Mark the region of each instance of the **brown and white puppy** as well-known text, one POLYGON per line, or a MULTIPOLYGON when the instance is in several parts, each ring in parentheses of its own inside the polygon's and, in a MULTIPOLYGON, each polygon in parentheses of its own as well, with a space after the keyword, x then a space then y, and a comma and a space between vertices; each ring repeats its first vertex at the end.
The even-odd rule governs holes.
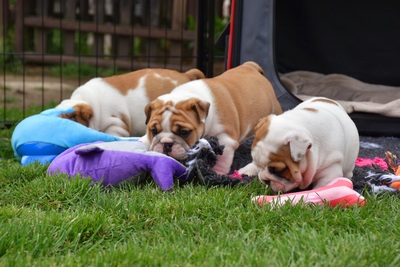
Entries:
POLYGON ((297 188, 302 190, 307 188, 311 185, 315 188, 324 186, 334 179, 340 177, 351 178, 359 150, 359 136, 358 131, 354 123, 345 111, 337 102, 327 98, 319 97, 314 97, 300 104, 294 109, 277 116, 271 115, 261 120, 257 127, 254 141, 252 147, 252 154, 253 162, 238 171, 242 174, 257 175, 261 181, 267 184, 275 191, 287 192, 297 188))
POLYGON ((213 170, 219 173, 228 173, 233 160, 234 152, 243 139, 254 134, 254 128, 259 119, 272 113, 280 114, 282 110, 271 84, 263 75, 263 71, 259 65, 253 62, 247 62, 237 67, 229 70, 218 76, 213 78, 196 80, 177 87, 169 94, 162 95, 148 105, 145 110, 147 117, 147 133, 144 138, 149 144, 151 150, 163 153, 180 160, 187 158, 187 151, 201 138, 205 136, 214 136, 218 138, 221 145, 225 145, 223 155, 219 156, 213 170))
POLYGON ((203 73, 197 69, 192 69, 184 73, 173 70, 163 69, 142 69, 128 73, 104 78, 93 78, 83 85, 77 88, 72 94, 70 98, 62 101, 56 108, 65 108, 74 107, 74 112, 70 114, 64 114, 62 117, 74 120, 90 128, 103 132, 117 136, 125 137, 136 136, 142 136, 146 133, 145 115, 143 112, 145 106, 157 97, 170 92, 176 87, 187 82, 205 77, 203 73))

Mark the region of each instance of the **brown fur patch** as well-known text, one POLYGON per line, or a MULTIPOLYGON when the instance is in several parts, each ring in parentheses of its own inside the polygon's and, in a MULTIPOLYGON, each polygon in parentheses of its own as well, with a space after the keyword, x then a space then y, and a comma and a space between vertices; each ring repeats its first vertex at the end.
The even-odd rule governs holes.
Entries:
POLYGON ((204 121, 207 115, 210 104, 209 103, 196 98, 190 98, 190 99, 183 101, 178 102, 173 110, 173 114, 171 117, 171 131, 179 136, 184 139, 186 143, 190 146, 192 146, 201 138, 204 133, 204 123, 201 121, 204 121), (186 137, 184 136, 180 136, 179 132, 180 130, 191 131, 190 135, 186 137))
POLYGON ((147 89, 148 96, 151 101, 159 96, 170 92, 179 85, 183 84, 192 80, 204 77, 204 75, 201 71, 197 69, 193 69, 183 73, 174 70, 164 69, 143 69, 120 75, 116 75, 104 78, 103 79, 104 81, 120 91, 122 95, 126 95, 130 90, 134 90, 138 87, 139 81, 142 77, 146 76, 145 85, 147 89))
POLYGON ((181 137, 190 147, 201 138, 204 131, 204 123, 201 122, 206 118, 210 105, 209 103, 196 98, 191 98, 187 100, 181 101, 174 105, 172 101, 164 102, 158 99, 149 104, 146 108, 147 120, 147 131, 150 137, 152 134, 152 130, 155 129, 159 132, 163 131, 162 126, 163 114, 168 110, 172 112, 170 123, 171 132, 181 137), (182 132, 192 132, 187 136, 182 136, 182 132))
POLYGON ((69 119, 77 122, 88 127, 90 119, 93 117, 93 110, 91 106, 87 104, 78 104, 73 107, 74 108, 74 112, 67 114, 61 114, 60 117, 63 118, 69 119))
MULTIPOLYGON (((161 109, 162 106, 165 106, 163 101, 158 99, 157 99, 146 105, 145 109, 146 119, 145 124, 147 125, 151 119, 155 119, 153 118, 151 118, 155 115, 155 111, 159 111, 157 114, 162 116, 162 112, 166 109, 161 109)), ((161 118, 159 120, 161 123, 161 118)))
POLYGON ((337 105, 338 107, 338 103, 330 99, 320 98, 318 98, 312 101, 313 102, 321 102, 337 105))
POLYGON ((120 91, 123 95, 126 95, 130 89, 131 90, 136 89, 138 85, 139 79, 148 73, 149 69, 143 69, 136 71, 132 72, 103 78, 103 82, 104 81, 109 84, 113 87, 120 91))
POLYGON ((226 125, 226 133, 235 140, 240 141, 244 138, 254 134, 254 128, 260 119, 271 114, 282 114, 282 109, 279 102, 276 97, 272 84, 257 70, 255 62, 247 62, 237 67, 229 70, 214 78, 204 80, 210 89, 215 101, 215 105, 220 121, 226 125))
POLYGON ((267 136, 271 122, 271 116, 267 116, 267 117, 262 118, 258 123, 255 128, 255 137, 253 141, 252 147, 254 148, 258 142, 266 136, 267 136))
POLYGON ((289 145, 282 145, 278 150, 276 153, 270 153, 269 156, 270 162, 267 167, 273 167, 279 165, 280 166, 279 175, 280 176, 290 181, 294 181, 299 182, 299 177, 301 178, 300 168, 299 167, 299 163, 293 161, 291 157, 291 154, 289 145), (285 166, 287 167, 283 167, 283 165, 285 166))
POLYGON ((318 112, 318 109, 313 108, 309 108, 307 107, 302 109, 313 112, 318 112))
POLYGON ((178 102, 176 105, 176 109, 180 109, 185 110, 188 112, 193 111, 197 114, 197 123, 199 123, 204 122, 208 114, 210 103, 205 101, 203 101, 197 98, 190 98, 190 99, 183 101, 178 102))

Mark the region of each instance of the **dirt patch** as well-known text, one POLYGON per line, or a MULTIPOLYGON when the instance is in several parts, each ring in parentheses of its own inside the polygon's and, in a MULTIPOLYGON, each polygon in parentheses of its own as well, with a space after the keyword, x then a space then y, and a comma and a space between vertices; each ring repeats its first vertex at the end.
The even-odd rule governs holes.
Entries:
MULTIPOLYGON (((22 75, 0 74, 0 108, 27 108, 32 106, 47 107, 50 105, 54 106, 59 103, 64 99, 70 98, 73 91, 78 87, 93 77, 80 77, 80 80, 70 78, 49 76, 40 74, 42 70, 40 67, 35 68, 31 66, 29 69, 29 74, 22 75)), ((214 76, 221 74, 224 70, 225 67, 223 62, 218 61, 214 63, 214 76)))
POLYGON ((12 108, 16 107, 18 108, 34 106, 45 106, 51 104, 57 104, 63 99, 69 98, 72 93, 79 85, 77 81, 70 79, 61 79, 57 77, 28 76, 6 75, 0 75, 0 92, 1 90, 0 102, 7 108, 12 108))

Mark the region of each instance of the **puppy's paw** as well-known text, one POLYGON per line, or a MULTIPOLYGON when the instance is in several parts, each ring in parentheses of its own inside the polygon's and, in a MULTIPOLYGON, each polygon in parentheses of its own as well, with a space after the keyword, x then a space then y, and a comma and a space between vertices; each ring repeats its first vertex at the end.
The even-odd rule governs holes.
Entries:
POLYGON ((258 169, 256 165, 252 162, 248 164, 244 167, 240 169, 239 168, 239 172, 242 176, 244 174, 250 176, 256 176, 258 173, 258 169))

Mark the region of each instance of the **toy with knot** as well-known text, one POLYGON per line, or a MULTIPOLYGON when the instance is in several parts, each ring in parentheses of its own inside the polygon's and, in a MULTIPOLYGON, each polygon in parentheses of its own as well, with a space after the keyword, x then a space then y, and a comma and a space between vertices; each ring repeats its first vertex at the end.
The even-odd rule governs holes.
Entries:
MULTIPOLYGON (((389 193, 396 193, 400 195, 400 170, 399 163, 397 155, 389 151, 385 151, 385 159, 381 159, 386 163, 384 167, 380 164, 376 164, 372 163, 367 170, 358 170, 364 172, 360 176, 364 177, 364 181, 372 191, 374 193, 388 192, 389 193)), ((363 165, 357 165, 360 167, 363 165)))
POLYGON ((397 155, 394 154, 389 151, 387 151, 385 152, 387 163, 388 161, 388 167, 393 173, 395 175, 390 182, 390 187, 395 189, 400 190, 400 167, 398 162, 397 155))

